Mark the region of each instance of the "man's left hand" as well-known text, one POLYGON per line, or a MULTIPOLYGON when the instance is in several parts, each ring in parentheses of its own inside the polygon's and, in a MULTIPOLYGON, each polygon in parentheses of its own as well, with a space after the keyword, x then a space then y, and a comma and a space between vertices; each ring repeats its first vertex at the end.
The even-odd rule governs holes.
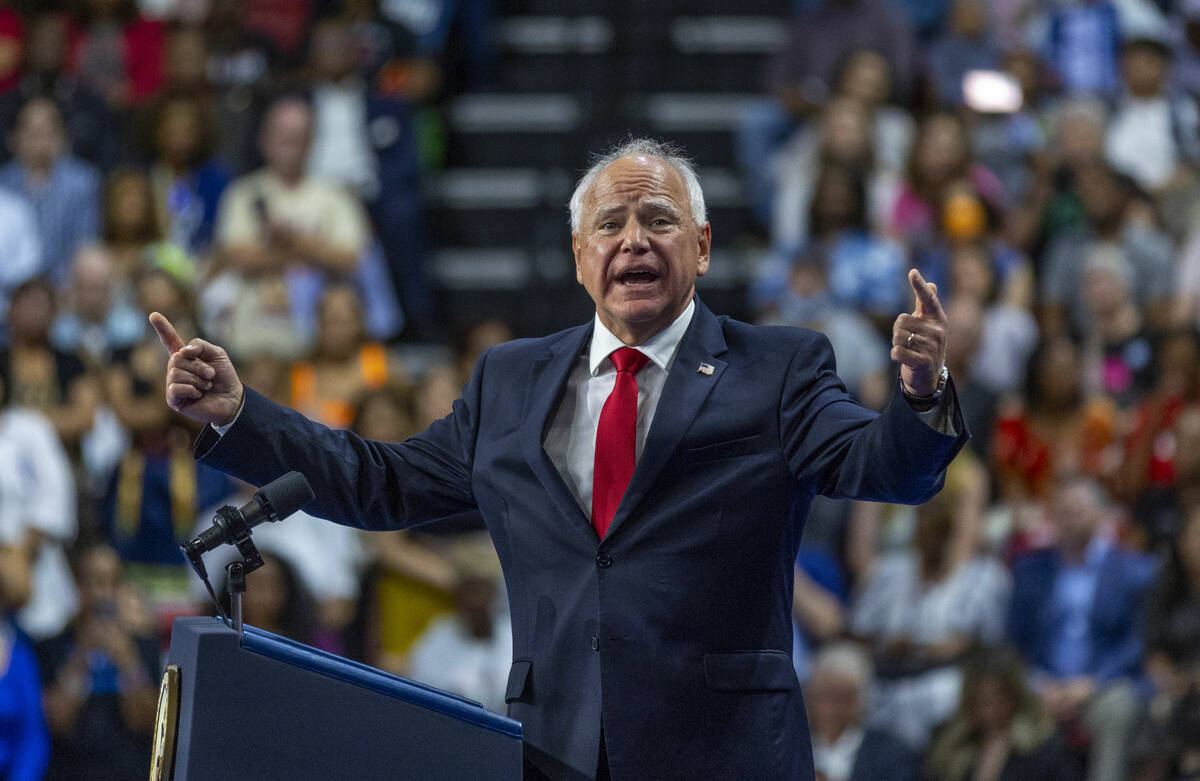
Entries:
POLYGON ((901 364, 901 377, 905 390, 911 395, 921 397, 932 395, 936 389, 945 359, 947 332, 947 318, 938 298, 936 285, 925 281, 916 268, 909 270, 908 280, 914 291, 916 301, 914 313, 898 315, 893 328, 891 359, 901 364))

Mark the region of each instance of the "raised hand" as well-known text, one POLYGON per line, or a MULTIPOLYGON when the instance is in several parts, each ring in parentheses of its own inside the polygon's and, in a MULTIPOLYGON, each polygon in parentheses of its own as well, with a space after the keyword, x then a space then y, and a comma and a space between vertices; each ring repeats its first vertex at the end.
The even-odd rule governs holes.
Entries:
POLYGON ((913 314, 902 314, 897 317, 893 329, 891 359, 901 364, 901 378, 908 393, 917 396, 928 396, 935 392, 945 359, 947 332, 947 318, 938 298, 936 285, 925 281, 917 269, 910 269, 908 279, 917 300, 913 314))
POLYGON ((224 349, 198 338, 185 344, 167 318, 155 311, 148 319, 170 355, 166 375, 166 402, 170 408, 200 422, 219 426, 232 423, 241 407, 244 390, 230 359, 224 349))

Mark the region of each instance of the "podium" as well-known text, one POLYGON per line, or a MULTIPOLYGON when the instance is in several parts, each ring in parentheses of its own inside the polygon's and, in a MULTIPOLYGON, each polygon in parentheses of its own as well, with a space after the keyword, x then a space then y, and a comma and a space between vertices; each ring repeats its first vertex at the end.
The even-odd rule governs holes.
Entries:
POLYGON ((176 618, 159 703, 159 717, 155 732, 155 763, 150 776, 176 781, 345 779, 520 780, 522 770, 521 725, 468 699, 389 674, 246 625, 242 642, 232 628, 216 618, 176 618))

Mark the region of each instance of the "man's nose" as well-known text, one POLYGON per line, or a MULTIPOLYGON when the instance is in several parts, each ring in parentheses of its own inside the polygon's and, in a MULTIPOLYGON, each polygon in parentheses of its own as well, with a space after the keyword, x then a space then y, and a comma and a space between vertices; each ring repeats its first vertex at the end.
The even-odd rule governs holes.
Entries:
POLYGON ((647 240, 647 234, 644 228, 638 220, 630 220, 627 224, 622 235, 621 251, 628 251, 640 254, 647 251, 649 247, 647 240))

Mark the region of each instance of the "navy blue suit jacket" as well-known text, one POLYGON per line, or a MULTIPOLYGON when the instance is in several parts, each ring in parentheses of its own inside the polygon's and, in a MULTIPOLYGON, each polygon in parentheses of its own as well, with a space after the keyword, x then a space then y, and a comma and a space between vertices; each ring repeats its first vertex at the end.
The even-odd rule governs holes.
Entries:
POLYGON ((527 772, 552 778, 593 778, 602 726, 613 778, 812 779, 813 772, 807 722, 791 660, 793 567, 802 529, 790 510, 815 494, 917 503, 939 490, 945 468, 967 437, 961 416, 953 420, 959 437, 942 435, 919 419, 902 399, 878 416, 852 401, 835 373, 833 353, 825 336, 801 329, 757 327, 714 315, 697 301, 696 313, 680 345, 631 483, 602 542, 542 446, 544 434, 592 330, 591 323, 546 337, 505 343, 484 353, 452 414, 401 444, 383 444, 324 428, 247 390, 242 417, 217 443, 212 433, 198 444, 204 461, 260 485, 293 468, 305 473, 317 494, 310 513, 365 529, 397 529, 477 509, 485 519, 504 570, 513 626, 514 656, 506 698, 525 731, 527 772), (714 367, 711 375, 697 371, 702 362, 714 367))
MULTIPOLYGON (((1144 597, 1156 570, 1153 558, 1114 545, 1105 554, 1096 583, 1097 589, 1088 619, 1091 654, 1086 674, 1105 682, 1122 677, 1136 678, 1141 673, 1143 642, 1141 619, 1144 597)), ((1054 645, 1062 630, 1061 617, 1057 616, 1053 596, 1057 579, 1062 567, 1062 556, 1056 548, 1029 552, 1016 559, 1013 566, 1013 592, 1009 623, 1010 638, 1027 662, 1037 668, 1050 672, 1054 670, 1054 645)))

